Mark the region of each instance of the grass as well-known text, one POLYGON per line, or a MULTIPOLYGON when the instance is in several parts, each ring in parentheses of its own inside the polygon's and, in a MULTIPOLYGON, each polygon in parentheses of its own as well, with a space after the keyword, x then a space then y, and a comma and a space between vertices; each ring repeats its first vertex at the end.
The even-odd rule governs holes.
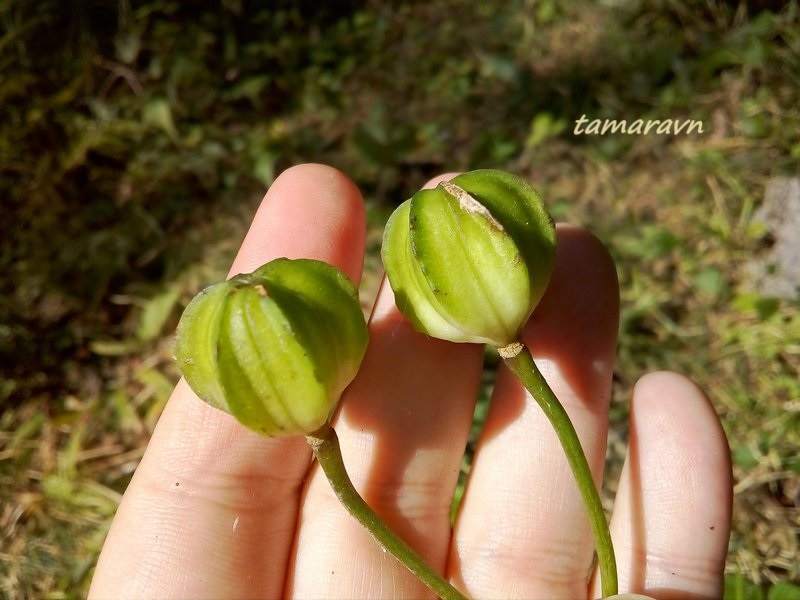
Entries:
POLYGON ((375 251, 388 210, 437 172, 478 167, 502 167, 527 177, 539 188, 555 216, 590 227, 607 243, 618 264, 622 295, 619 359, 615 382, 608 469, 618 471, 626 437, 627 402, 633 382, 645 370, 667 368, 687 373, 708 390, 729 436, 735 471, 734 529, 728 554, 726 598, 797 598, 800 513, 800 313, 797 299, 762 298, 747 281, 747 264, 766 249, 764 232, 751 222, 769 177, 796 174, 800 149, 800 21, 797 3, 748 10, 734 2, 679 3, 663 0, 594 3, 520 0, 466 7, 456 0, 391 5, 379 2, 347 3, 338 14, 307 3, 275 2, 273 8, 248 12, 237 0, 191 14, 178 2, 155 0, 141 4, 63 3, 0 0, 0 115, 0 186, 4 211, 15 223, 0 246, 0 400, 0 589, 6 597, 82 597, 107 527, 176 378, 169 342, 180 310, 197 289, 223 275, 264 189, 284 167, 298 162, 323 161, 349 172, 366 193, 371 226, 364 297, 374 291, 380 267, 375 251), (574 121, 585 113, 589 118, 700 119, 705 133, 691 136, 575 136, 574 121))

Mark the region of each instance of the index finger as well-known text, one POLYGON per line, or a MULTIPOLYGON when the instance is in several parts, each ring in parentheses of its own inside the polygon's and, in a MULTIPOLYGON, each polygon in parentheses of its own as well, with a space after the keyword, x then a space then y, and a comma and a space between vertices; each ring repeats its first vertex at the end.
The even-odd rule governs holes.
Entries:
MULTIPOLYGON (((280 597, 296 520, 302 481, 310 463, 310 452, 302 438, 266 439, 242 427, 229 415, 203 404, 181 379, 167 405, 146 452, 124 496, 98 562, 89 597, 280 597)), ((314 258, 336 265, 358 284, 363 263, 365 220, 363 201, 356 187, 340 171, 320 165, 303 165, 284 171, 266 194, 231 269, 231 274, 250 271, 275 257, 314 258)))

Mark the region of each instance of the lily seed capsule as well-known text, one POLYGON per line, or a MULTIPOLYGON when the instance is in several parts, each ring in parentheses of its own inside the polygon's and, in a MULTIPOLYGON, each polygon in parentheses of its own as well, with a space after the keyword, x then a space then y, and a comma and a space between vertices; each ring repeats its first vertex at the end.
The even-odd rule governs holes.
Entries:
POLYGON ((247 427, 267 436, 308 435, 328 421, 342 392, 355 376, 365 352, 368 338, 366 325, 355 287, 339 270, 323 262, 306 259, 291 260, 282 258, 267 263, 252 273, 239 275, 203 290, 188 305, 178 326, 175 354, 180 369, 193 391, 208 404, 231 414, 247 427))
POLYGON ((385 229, 382 258, 398 307, 419 330, 435 337, 456 342, 488 343, 502 348, 519 339, 522 328, 543 294, 554 268, 556 244, 554 224, 536 190, 518 177, 496 170, 478 170, 462 174, 433 188, 419 191, 392 214, 385 229))

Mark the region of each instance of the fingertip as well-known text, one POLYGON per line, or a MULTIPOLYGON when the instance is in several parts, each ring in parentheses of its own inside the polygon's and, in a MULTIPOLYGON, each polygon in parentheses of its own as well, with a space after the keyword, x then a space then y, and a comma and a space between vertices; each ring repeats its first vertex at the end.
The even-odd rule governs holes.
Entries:
POLYGON ((581 398, 591 406, 593 411, 607 421, 607 404, 610 394, 616 348, 619 318, 619 289, 615 264, 605 245, 595 236, 581 228, 560 223, 557 229, 557 244, 555 269, 545 294, 525 328, 524 339, 536 359, 550 361, 568 385, 559 391, 562 402, 568 404, 571 396, 581 398))
POLYGON ((557 339, 565 337, 565 328, 573 330, 576 339, 608 341, 615 347, 619 316, 619 287, 615 263, 608 250, 601 240, 587 230, 567 224, 558 224, 557 231, 556 265, 549 285, 528 326, 528 335, 540 337, 544 333, 551 334, 557 339))
POLYGON ((707 397, 701 388, 691 379, 679 373, 664 370, 649 372, 639 378, 634 387, 634 396, 639 402, 654 401, 661 399, 664 393, 672 393, 679 397, 707 403, 707 397))
POLYGON ((730 471, 730 456, 728 444, 721 422, 711 401, 702 389, 691 379, 678 373, 667 371, 656 371, 643 375, 634 386, 632 405, 632 419, 651 430, 655 429, 663 436, 667 436, 675 444, 687 450, 691 449, 693 444, 697 445, 696 451, 708 461, 727 465, 726 471, 730 471))
POLYGON ((439 175, 429 180, 423 187, 423 189, 429 189, 435 187, 443 181, 448 181, 452 179, 460 174, 459 172, 447 172, 439 175))
POLYGON ((641 446, 658 447, 668 470, 673 474, 672 480, 667 476, 661 478, 661 482, 681 481, 695 493, 701 496, 705 490, 712 491, 716 500, 715 510, 724 510, 723 520, 729 520, 732 501, 732 469, 729 445, 719 417, 709 397, 694 381, 683 375, 668 371, 655 371, 642 376, 634 386, 631 413, 631 426, 641 446))
POLYGON ((547 308, 549 304, 554 304, 560 312, 571 306, 574 314, 602 311, 602 316, 606 319, 610 318, 615 329, 618 320, 619 302, 619 287, 616 266, 607 246, 596 236, 586 229, 565 223, 559 223, 556 228, 557 239, 556 264, 550 285, 542 301, 542 307, 537 312, 547 308))
POLYGON ((681 473, 695 476, 685 484, 692 484, 695 492, 701 494, 712 487, 716 488, 718 501, 731 494, 732 482, 730 453, 727 438, 720 419, 711 401, 702 388, 686 376, 671 371, 656 371, 644 375, 635 384, 632 397, 631 418, 632 438, 635 434, 637 445, 655 454, 657 448, 666 464, 675 474, 681 473), (711 475, 710 479, 698 478, 705 471, 711 475))
POLYGON ((339 170, 323 164, 303 164, 288 168, 279 175, 267 192, 258 209, 231 269, 231 274, 249 272, 269 261, 279 257, 316 259, 338 266, 356 285, 360 280, 363 266, 366 225, 365 209, 362 195, 354 183, 339 170))
POLYGON ((612 522, 612 532, 617 550, 621 587, 627 590, 652 594, 661 597, 702 598, 719 597, 731 523, 732 481, 730 455, 726 438, 719 419, 708 397, 692 380, 676 373, 662 371, 644 375, 634 386, 631 410, 630 446, 620 482, 612 522))

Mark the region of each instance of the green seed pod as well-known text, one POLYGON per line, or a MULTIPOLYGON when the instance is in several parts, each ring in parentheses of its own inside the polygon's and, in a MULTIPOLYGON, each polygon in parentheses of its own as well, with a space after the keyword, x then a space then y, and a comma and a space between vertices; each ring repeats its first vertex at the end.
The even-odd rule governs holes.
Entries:
POLYGON ((523 326, 543 295, 554 267, 556 242, 554 225, 538 193, 524 181, 505 172, 494 170, 477 170, 460 175, 433 188, 419 191, 392 214, 385 229, 382 251, 382 259, 399 308, 419 330, 435 337, 456 342, 489 343, 502 348, 519 340, 523 326))
POLYGON ((354 286, 339 270, 323 262, 305 259, 292 260, 281 258, 267 263, 252 273, 237 276, 203 290, 188 305, 178 325, 175 354, 179 367, 191 388, 205 402, 231 414, 245 426, 267 436, 307 435, 327 422, 342 392, 355 376, 365 352, 368 340, 367 328, 354 286))

